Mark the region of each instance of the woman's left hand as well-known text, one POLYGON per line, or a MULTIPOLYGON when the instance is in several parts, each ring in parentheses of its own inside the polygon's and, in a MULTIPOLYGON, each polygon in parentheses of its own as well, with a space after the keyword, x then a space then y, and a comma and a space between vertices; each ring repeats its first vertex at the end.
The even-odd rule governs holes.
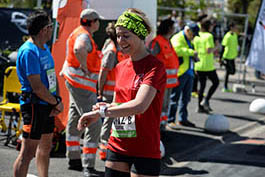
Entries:
POLYGON ((92 106, 92 110, 94 111, 99 110, 100 106, 107 105, 105 106, 110 107, 110 104, 105 102, 100 102, 96 103, 96 104, 92 106))

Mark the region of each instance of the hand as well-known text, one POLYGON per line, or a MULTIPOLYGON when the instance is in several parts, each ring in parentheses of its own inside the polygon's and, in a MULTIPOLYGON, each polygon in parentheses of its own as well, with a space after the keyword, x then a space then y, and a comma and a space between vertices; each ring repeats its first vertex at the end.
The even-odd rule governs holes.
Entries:
POLYGON ((90 74, 90 73, 86 67, 82 65, 80 65, 80 68, 83 72, 85 76, 89 76, 90 74))
POLYGON ((197 51, 194 51, 194 56, 192 57, 197 58, 198 58, 198 54, 197 51))
POLYGON ((103 95, 99 95, 98 97, 97 95, 97 102, 102 102, 103 97, 101 96, 103 95))
POLYGON ((99 110, 99 107, 103 105, 106 105, 109 109, 110 105, 111 104, 104 102, 100 102, 96 103, 96 104, 92 106, 92 110, 94 111, 99 110))
POLYGON ((50 114, 51 118, 52 116, 56 116, 62 112, 64 107, 63 108, 63 104, 61 101, 57 106, 53 108, 50 114))
POLYGON ((222 58, 218 58, 220 59, 218 61, 221 66, 222 64, 222 58))
POLYGON ((80 131, 84 129, 86 127, 97 121, 100 117, 99 113, 97 112, 99 111, 92 111, 90 112, 84 113, 81 117, 78 122, 77 129, 80 131))
POLYGON ((197 57, 193 57, 194 62, 199 62, 201 60, 197 57))

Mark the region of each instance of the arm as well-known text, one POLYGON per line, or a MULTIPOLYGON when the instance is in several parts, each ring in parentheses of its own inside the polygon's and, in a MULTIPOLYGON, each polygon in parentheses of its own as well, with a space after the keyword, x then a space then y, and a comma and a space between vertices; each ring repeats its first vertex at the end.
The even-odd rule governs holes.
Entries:
POLYGON ((56 99, 49 91, 41 81, 40 76, 39 74, 32 74, 34 75, 30 75, 27 77, 30 83, 34 94, 35 94, 42 100, 52 105, 55 105, 57 103, 56 99))
POLYGON ((139 89, 135 98, 135 99, 117 106, 111 107, 108 111, 107 109, 106 115, 109 117, 114 117, 127 116, 137 114, 141 114, 145 112, 149 107, 153 100, 157 92, 157 91, 154 87, 144 84, 142 84, 139 89))
MULTIPOLYGON (((157 92, 157 91, 154 87, 144 84, 142 84, 139 89, 135 98, 136 99, 134 99, 130 101, 116 106, 112 103, 110 107, 107 109, 106 113, 106 117, 117 117, 126 116, 144 113, 149 107, 153 100, 157 92)), ((93 111, 83 114, 79 121, 78 125, 78 129, 82 129, 86 126, 96 121, 100 118, 99 112, 98 108, 97 110, 93 111)))
POLYGON ((172 45, 178 56, 194 56, 194 52, 195 52, 194 50, 189 48, 187 45, 184 37, 182 38, 179 36, 175 35, 175 37, 174 35, 170 41, 172 45))
POLYGON ((98 93, 99 99, 102 98, 103 94, 103 89, 105 84, 107 80, 107 76, 110 70, 111 71, 113 69, 117 61, 115 52, 112 51, 112 50, 108 50, 110 51, 105 52, 103 57, 102 60, 101 68, 99 73, 98 82, 98 93))
POLYGON ((219 61, 220 63, 222 60, 224 51, 224 47, 225 48, 222 44, 221 49, 219 61))
POLYGON ((62 112, 63 108, 63 105, 61 101, 58 105, 56 98, 52 95, 41 81, 40 76, 39 74, 33 74, 35 75, 30 75, 29 74, 28 79, 30 83, 34 94, 35 94, 42 100, 52 105, 56 105, 53 109, 50 115, 51 116, 55 116, 61 112, 62 112))
POLYGON ((229 37, 229 33, 227 32, 223 38, 221 45, 221 49, 220 54, 219 62, 222 63, 223 53, 224 55, 225 47, 227 46, 229 38, 228 35, 229 37))
POLYGON ((101 68, 100 73, 99 71, 98 84, 98 93, 99 99, 102 99, 103 93, 103 89, 106 82, 108 73, 109 71, 107 69, 101 68))
POLYGON ((80 34, 82 35, 78 36, 75 42, 74 47, 74 53, 77 59, 80 63, 80 67, 86 75, 89 75, 89 72, 87 68, 87 57, 88 53, 92 51, 92 45, 90 40, 88 36, 89 35, 84 34, 80 34))

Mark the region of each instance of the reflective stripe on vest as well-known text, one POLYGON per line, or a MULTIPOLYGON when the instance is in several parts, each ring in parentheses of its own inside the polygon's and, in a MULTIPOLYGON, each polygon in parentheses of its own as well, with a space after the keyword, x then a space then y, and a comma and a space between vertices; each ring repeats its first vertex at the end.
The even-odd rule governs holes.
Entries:
POLYGON ((88 78, 88 76, 84 76, 84 75, 83 71, 80 68, 66 67, 64 71, 64 76, 69 83, 74 86, 80 88, 88 90, 92 92, 96 93, 96 85, 98 76, 99 75, 95 73, 91 73, 88 78))
POLYGON ((167 88, 172 88, 178 85, 178 79, 177 74, 178 70, 176 69, 166 69, 167 77, 167 88))

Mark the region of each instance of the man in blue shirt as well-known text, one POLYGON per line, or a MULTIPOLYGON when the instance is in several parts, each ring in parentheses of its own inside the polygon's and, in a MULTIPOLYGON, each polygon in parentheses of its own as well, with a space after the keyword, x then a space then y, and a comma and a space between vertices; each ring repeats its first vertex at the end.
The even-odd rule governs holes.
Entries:
POLYGON ((46 42, 49 41, 52 35, 52 28, 53 26, 50 18, 46 12, 42 11, 35 11, 27 18, 27 27, 30 37, 18 50, 17 63, 17 72, 22 88, 22 95, 20 99, 21 110, 24 122, 23 129, 22 147, 18 156, 14 164, 14 177, 26 177, 29 165, 34 156, 36 155, 36 160, 38 168, 39 176, 48 177, 49 155, 52 143, 54 124, 54 116, 63 111, 63 105, 59 96, 59 92, 54 66, 54 62, 46 42))

